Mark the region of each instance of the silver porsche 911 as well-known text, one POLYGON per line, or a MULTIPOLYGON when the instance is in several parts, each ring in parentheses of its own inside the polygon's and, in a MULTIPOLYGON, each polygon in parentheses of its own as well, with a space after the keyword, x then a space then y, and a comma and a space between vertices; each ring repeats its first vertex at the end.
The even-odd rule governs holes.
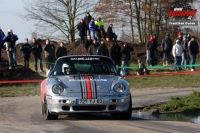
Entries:
POLYGON ((58 119, 58 116, 73 113, 110 113, 114 116, 117 116, 121 119, 130 119, 132 112, 132 104, 131 95, 128 82, 124 80, 123 76, 120 76, 117 70, 113 61, 109 57, 94 55, 88 55, 84 56, 80 55, 75 55, 71 56, 67 56, 61 57, 56 61, 54 68, 50 72, 47 79, 43 80, 41 84, 42 111, 42 113, 46 120, 58 119))

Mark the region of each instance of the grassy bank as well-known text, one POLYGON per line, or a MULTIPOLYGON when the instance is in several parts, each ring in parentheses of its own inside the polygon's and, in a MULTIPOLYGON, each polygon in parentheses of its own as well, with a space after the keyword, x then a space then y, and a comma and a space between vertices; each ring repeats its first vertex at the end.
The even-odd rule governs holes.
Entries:
POLYGON ((0 87, 0 97, 12 97, 27 96, 31 96, 40 95, 40 84, 38 83, 25 83, 23 84, 8 85, 4 85, 0 87))
POLYGON ((145 110, 149 110, 158 109, 160 113, 161 112, 189 112, 200 111, 200 92, 194 92, 188 96, 184 97, 172 97, 166 104, 150 106, 146 108, 145 109, 145 110))
POLYGON ((142 77, 126 79, 129 83, 130 84, 130 88, 134 89, 147 88, 165 88, 169 87, 178 88, 198 87, 200 87, 200 81, 199 83, 200 77, 200 75, 173 75, 175 76, 171 76, 155 77, 142 77))

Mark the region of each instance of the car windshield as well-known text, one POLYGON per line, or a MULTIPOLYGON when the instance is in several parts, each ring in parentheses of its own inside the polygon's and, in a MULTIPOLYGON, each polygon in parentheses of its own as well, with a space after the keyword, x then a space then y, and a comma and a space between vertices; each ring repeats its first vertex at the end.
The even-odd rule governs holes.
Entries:
POLYGON ((91 74, 108 75, 118 75, 117 70, 112 60, 106 57, 90 57, 84 56, 86 57, 70 57, 62 58, 58 60, 57 60, 56 64, 52 73, 52 75, 63 75, 80 74, 91 74))

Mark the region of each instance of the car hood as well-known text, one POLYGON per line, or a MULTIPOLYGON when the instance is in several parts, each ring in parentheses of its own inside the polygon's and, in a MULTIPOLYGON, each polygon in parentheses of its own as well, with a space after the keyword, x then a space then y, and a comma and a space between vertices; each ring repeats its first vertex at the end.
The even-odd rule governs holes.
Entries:
POLYGON ((68 90, 70 92, 80 92, 87 91, 87 89, 94 89, 98 92, 109 92, 111 90, 112 86, 116 81, 117 83, 118 78, 120 78, 119 76, 111 75, 72 75, 68 76, 61 76, 56 78, 61 81, 65 86, 68 90))

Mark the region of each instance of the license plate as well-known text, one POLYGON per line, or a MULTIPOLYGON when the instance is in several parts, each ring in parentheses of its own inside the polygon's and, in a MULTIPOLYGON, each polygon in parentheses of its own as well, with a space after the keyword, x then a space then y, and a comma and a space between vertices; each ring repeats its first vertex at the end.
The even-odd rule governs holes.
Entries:
POLYGON ((76 99, 76 104, 103 104, 103 99, 76 99))

